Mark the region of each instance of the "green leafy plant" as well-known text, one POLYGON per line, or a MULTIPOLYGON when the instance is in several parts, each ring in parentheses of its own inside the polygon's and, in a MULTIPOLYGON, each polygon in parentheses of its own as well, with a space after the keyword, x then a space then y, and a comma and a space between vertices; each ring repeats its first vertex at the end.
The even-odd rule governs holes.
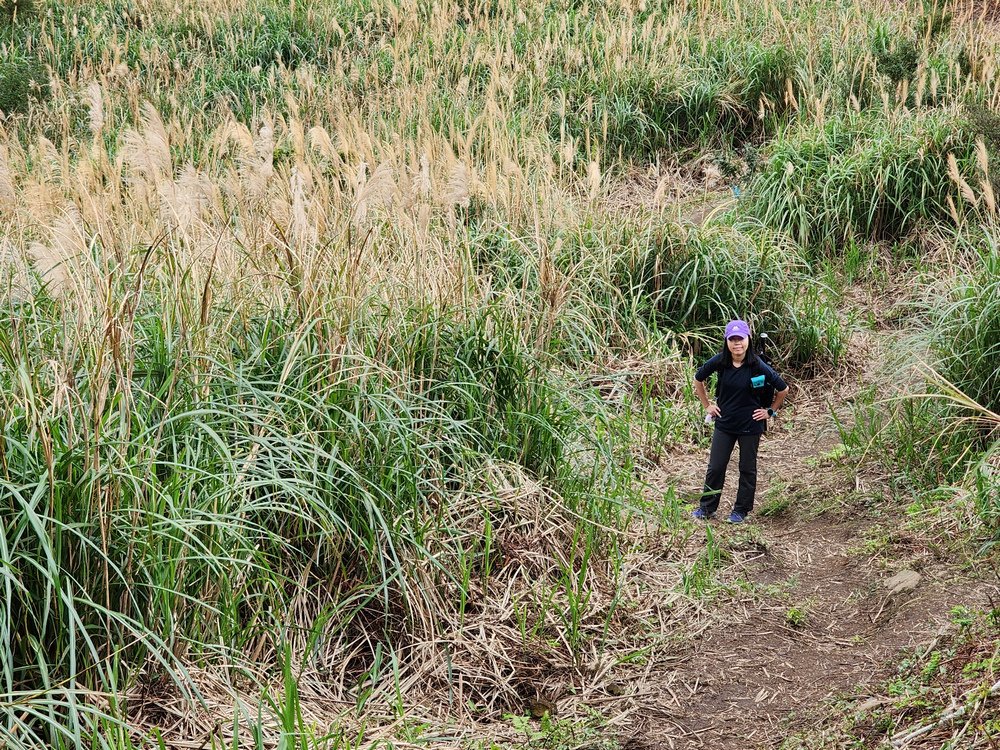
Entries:
POLYGON ((774 518, 787 514, 791 510, 793 503, 792 498, 782 490, 787 489, 780 486, 773 488, 769 492, 757 511, 758 516, 774 518))
POLYGON ((785 613, 785 621, 788 626, 797 629, 803 628, 808 623, 809 615, 809 609, 808 605, 802 604, 794 605, 788 608, 785 613))
POLYGON ((990 412, 1000 413, 1000 341, 995 333, 1000 327, 1000 235, 991 227, 971 237, 958 235, 958 248, 969 261, 950 285, 945 296, 934 296, 934 307, 927 311, 934 319, 934 355, 945 378, 961 392, 990 412))

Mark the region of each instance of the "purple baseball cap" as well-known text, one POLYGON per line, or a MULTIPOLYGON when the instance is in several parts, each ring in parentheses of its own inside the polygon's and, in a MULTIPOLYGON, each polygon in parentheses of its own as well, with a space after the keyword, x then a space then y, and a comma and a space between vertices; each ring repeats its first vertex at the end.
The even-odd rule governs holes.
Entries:
POLYGON ((742 320, 732 320, 727 323, 725 330, 725 338, 727 339, 734 336, 739 336, 748 339, 750 338, 750 329, 748 324, 742 320))

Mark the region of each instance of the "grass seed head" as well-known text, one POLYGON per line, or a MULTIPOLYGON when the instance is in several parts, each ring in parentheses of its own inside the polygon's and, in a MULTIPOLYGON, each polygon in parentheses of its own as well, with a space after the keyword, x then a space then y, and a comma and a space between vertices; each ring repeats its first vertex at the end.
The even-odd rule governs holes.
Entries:
POLYGON ((460 160, 454 160, 451 166, 449 175, 442 198, 443 203, 448 206, 457 206, 468 207, 472 193, 473 181, 470 171, 464 162, 460 160))
POLYGON ((89 112, 89 122, 90 130, 95 138, 99 136, 104 126, 105 119, 104 114, 104 110, 103 93, 100 84, 93 80, 85 89, 85 99, 87 103, 89 112))
POLYGON ((978 205, 978 198, 968 183, 961 174, 958 165, 957 160, 954 154, 949 152, 947 156, 947 164, 949 176, 959 188, 962 196, 967 202, 973 206, 978 205))

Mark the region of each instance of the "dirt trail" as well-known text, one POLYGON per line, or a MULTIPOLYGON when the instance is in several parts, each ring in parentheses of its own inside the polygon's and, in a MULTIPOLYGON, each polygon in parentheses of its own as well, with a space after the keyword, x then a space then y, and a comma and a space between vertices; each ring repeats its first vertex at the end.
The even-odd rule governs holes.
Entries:
MULTIPOLYGON (((644 724, 624 746, 628 748, 743 750, 780 748, 788 736, 818 725, 829 712, 829 699, 840 697, 866 698, 865 685, 899 658, 902 649, 930 644, 948 626, 950 609, 955 605, 978 606, 998 587, 973 581, 959 563, 898 530, 903 503, 896 501, 881 506, 870 498, 872 491, 835 460, 839 439, 824 404, 799 402, 796 415, 766 437, 761 449, 757 510, 789 500, 789 508, 769 518, 756 512, 749 527, 734 527, 716 520, 710 525, 724 558, 716 575, 726 586, 707 600, 694 636, 681 646, 660 705, 649 706, 644 724), (915 590, 890 595, 883 582, 901 568, 915 568, 922 576, 915 590)), ((703 471, 704 451, 677 459, 657 478, 665 485, 683 475, 685 486, 703 471)), ((724 518, 731 506, 738 471, 734 452, 719 516, 724 518)), ((705 548, 707 532, 700 530, 691 543, 705 548)))

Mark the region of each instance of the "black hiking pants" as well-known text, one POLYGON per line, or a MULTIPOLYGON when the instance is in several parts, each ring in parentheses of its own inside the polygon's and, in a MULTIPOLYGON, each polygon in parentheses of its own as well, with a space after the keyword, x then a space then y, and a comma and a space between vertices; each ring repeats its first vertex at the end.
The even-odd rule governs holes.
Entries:
POLYGON ((715 429, 712 440, 709 461, 703 493, 700 499, 700 506, 706 514, 715 513, 718 508, 725 479, 726 470, 735 445, 739 442, 739 482, 734 511, 747 516, 753 509, 757 476, 757 456, 761 435, 736 435, 715 429))

